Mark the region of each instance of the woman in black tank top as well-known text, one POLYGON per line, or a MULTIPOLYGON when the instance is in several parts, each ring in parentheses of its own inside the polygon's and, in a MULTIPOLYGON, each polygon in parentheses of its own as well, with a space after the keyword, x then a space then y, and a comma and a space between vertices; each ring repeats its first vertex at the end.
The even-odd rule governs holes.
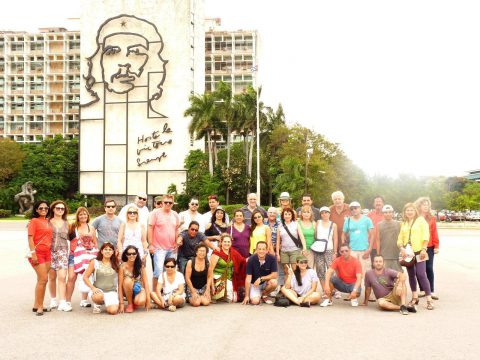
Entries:
POLYGON ((203 242, 196 246, 195 251, 196 256, 192 259, 188 261, 185 270, 185 279, 187 286, 186 293, 189 303, 193 306, 197 307, 201 305, 208 306, 211 300, 210 292, 207 286, 208 266, 207 256, 208 248, 203 242))

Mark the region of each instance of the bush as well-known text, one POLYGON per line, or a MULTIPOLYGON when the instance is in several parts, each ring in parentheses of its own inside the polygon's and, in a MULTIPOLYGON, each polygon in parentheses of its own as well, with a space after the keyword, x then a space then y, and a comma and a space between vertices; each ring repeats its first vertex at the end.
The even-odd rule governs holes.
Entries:
POLYGON ((12 211, 10 210, 0 209, 0 218, 6 218, 12 216, 12 211))
POLYGON ((221 207, 228 215, 231 220, 233 220, 233 212, 238 209, 242 208, 245 205, 243 204, 230 204, 228 205, 221 205, 221 207))
POLYGON ((32 218, 32 214, 33 214, 32 210, 28 210, 24 212, 25 219, 30 219, 32 218))

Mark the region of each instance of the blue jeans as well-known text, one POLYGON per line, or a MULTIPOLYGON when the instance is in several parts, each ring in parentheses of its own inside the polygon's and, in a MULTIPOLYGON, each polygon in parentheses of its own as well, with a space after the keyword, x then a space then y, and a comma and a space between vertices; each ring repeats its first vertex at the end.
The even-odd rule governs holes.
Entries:
MULTIPOLYGON (((355 283, 348 284, 338 277, 336 276, 332 276, 330 280, 334 287, 336 289, 340 292, 345 293, 351 293, 355 287, 355 283)), ((361 287, 357 288, 357 293, 360 294, 361 292, 361 287)))
POLYGON ((164 270, 164 263, 165 259, 170 258, 177 258, 177 253, 175 249, 156 249, 154 253, 154 271, 153 276, 158 279, 162 274, 164 270))

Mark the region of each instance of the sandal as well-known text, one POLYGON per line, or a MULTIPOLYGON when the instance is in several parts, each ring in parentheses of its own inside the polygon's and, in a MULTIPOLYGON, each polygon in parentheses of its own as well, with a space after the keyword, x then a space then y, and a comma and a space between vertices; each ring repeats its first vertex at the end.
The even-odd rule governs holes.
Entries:
POLYGON ((427 300, 427 310, 433 310, 434 308, 433 301, 431 301, 427 300))
MULTIPOLYGON (((48 312, 49 310, 50 309, 44 308, 43 307, 43 312, 48 312)), ((36 308, 32 308, 32 312, 37 312, 38 309, 36 308)))
POLYGON ((417 298, 412 298, 412 300, 406 305, 409 306, 414 306, 419 304, 419 299, 417 298))
POLYGON ((169 311, 171 312, 175 312, 176 310, 176 306, 174 305, 170 305, 168 308, 169 311))
POLYGON ((269 304, 269 305, 273 304, 273 301, 267 296, 265 295, 261 297, 262 302, 266 303, 264 304, 269 304))

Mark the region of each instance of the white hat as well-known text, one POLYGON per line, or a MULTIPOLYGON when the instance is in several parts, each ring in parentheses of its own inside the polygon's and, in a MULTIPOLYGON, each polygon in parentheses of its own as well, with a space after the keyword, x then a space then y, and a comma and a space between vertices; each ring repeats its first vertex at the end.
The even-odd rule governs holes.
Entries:
POLYGON ((328 212, 329 214, 330 212, 330 208, 326 206, 324 206, 320 208, 319 211, 320 213, 324 211, 328 212))
POLYGON ((388 211, 394 212, 394 210, 392 206, 390 205, 384 205, 382 209, 382 212, 390 212, 388 211))
POLYGON ((288 192, 282 192, 280 195, 279 199, 282 200, 290 200, 290 196, 288 192))
POLYGON ((360 203, 356 201, 354 201, 350 203, 349 208, 356 207, 361 207, 360 203))

